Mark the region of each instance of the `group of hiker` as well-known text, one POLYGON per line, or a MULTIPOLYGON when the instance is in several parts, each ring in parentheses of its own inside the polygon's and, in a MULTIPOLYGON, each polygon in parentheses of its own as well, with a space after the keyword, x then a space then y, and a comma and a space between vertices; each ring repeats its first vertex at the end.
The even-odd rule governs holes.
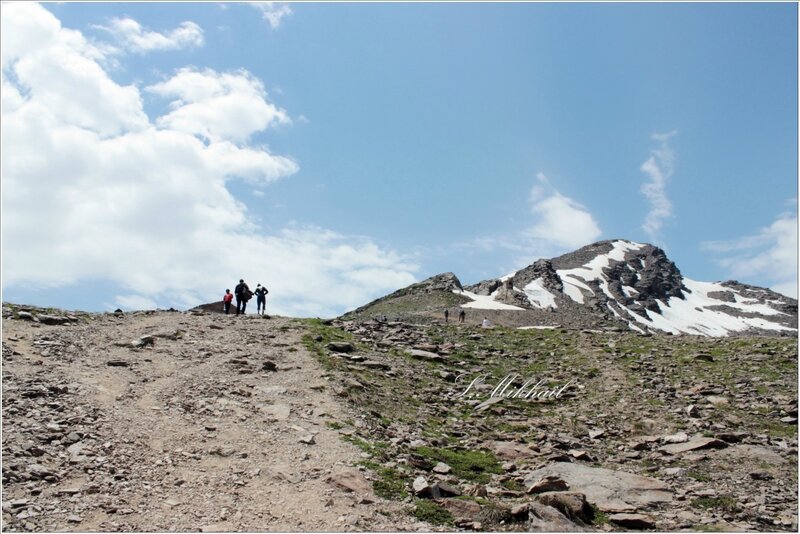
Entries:
POLYGON ((247 302, 255 295, 257 299, 257 313, 262 315, 265 314, 265 308, 266 296, 269 291, 259 283, 254 291, 250 290, 249 286, 245 283, 243 279, 240 279, 239 284, 236 285, 232 294, 230 289, 226 289, 223 297, 224 313, 229 315, 232 302, 235 296, 236 302, 236 315, 245 314, 247 302))
MULTIPOLYGON (((463 323, 465 322, 466 314, 464 309, 462 308, 463 309, 459 309, 458 320, 459 323, 463 323)), ((449 322, 449 309, 445 309, 444 312, 444 318, 446 323, 449 322)))
MULTIPOLYGON (((464 309, 460 307, 458 315, 458 322, 464 324, 466 317, 466 313, 464 309)), ((481 323, 482 328, 487 328, 491 327, 491 324, 487 317, 484 317, 481 323)), ((444 317, 445 323, 449 323, 449 309, 445 308, 444 313, 444 317)))

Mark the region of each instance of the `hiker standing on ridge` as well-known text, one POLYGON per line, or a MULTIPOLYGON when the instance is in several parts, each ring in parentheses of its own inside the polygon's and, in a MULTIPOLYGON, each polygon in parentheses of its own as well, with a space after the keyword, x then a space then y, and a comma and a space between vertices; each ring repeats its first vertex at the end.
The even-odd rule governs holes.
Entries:
POLYGON ((229 314, 231 306, 231 302, 232 302, 234 295, 231 293, 230 289, 226 289, 226 293, 223 297, 224 308, 224 312, 225 314, 229 314))
POLYGON ((465 311, 462 307, 459 312, 459 323, 464 323, 465 321, 465 311))
POLYGON ((265 300, 268 290, 259 283, 254 293, 257 298, 257 313, 261 314, 265 314, 265 300))
POLYGON ((237 314, 245 314, 246 306, 247 302, 252 296, 252 292, 242 278, 239 283, 235 288, 234 292, 236 297, 237 303, 237 314))
POLYGON ((446 308, 444 311, 444 315, 445 323, 448 323, 449 321, 449 309, 446 308))

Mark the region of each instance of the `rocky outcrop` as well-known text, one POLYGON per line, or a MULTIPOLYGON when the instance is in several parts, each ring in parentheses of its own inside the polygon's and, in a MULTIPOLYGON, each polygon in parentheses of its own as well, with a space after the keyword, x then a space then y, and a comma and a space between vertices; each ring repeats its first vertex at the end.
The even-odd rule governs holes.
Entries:
MULTIPOLYGON (((194 312, 198 312, 215 313, 224 314, 224 301, 217 301, 219 302, 208 303, 199 305, 188 311, 194 312)), ((232 307, 235 313, 235 303, 232 307)))
POLYGON ((553 292, 563 292, 563 284, 555 269, 551 260, 545 259, 539 259, 531 265, 517 272, 512 279, 513 285, 519 288, 523 288, 533 281, 539 279, 542 281, 542 285, 547 289, 553 292))
POLYGON ((403 307, 412 309, 429 310, 450 306, 450 301, 465 302, 469 300, 465 297, 458 299, 453 291, 463 291, 462 284, 454 273, 446 272, 431 277, 419 282, 398 290, 384 297, 380 298, 349 312, 344 316, 354 316, 366 314, 373 312, 384 312, 388 308, 383 304, 389 304, 389 310, 393 301, 404 302, 403 307))
POLYGON ((512 279, 506 279, 495 292, 494 296, 494 300, 502 303, 524 308, 531 308, 531 304, 524 292, 514 287, 512 279))
POLYGON ((503 285, 502 281, 498 279, 492 279, 486 280, 473 285, 467 286, 464 289, 479 295, 490 295, 503 285))
POLYGON ((565 481, 571 490, 585 494, 587 499, 604 512, 628 512, 657 503, 672 501, 672 495, 668 485, 662 481, 655 479, 621 471, 586 466, 574 463, 558 462, 532 472, 526 479, 526 483, 535 484, 545 476, 555 476, 565 481))
POLYGON ((622 283, 634 281, 632 286, 638 293, 632 297, 635 302, 641 304, 644 308, 654 311, 658 307, 656 300, 667 300, 672 297, 683 298, 683 278, 680 272, 673 262, 669 260, 662 249, 650 245, 647 245, 635 252, 626 254, 625 261, 611 266, 607 272, 611 281, 618 281, 622 283), (618 271, 618 277, 612 277, 611 274, 617 265, 624 265, 618 271), (626 266, 628 271, 634 271, 630 275, 624 272, 626 266), (637 263, 641 265, 641 269, 636 269, 637 263))
POLYGON ((437 291, 441 291, 450 292, 454 290, 459 290, 463 289, 461 283, 454 273, 448 272, 433 276, 421 282, 413 284, 384 297, 384 299, 389 299, 403 296, 421 294, 428 294, 437 291))

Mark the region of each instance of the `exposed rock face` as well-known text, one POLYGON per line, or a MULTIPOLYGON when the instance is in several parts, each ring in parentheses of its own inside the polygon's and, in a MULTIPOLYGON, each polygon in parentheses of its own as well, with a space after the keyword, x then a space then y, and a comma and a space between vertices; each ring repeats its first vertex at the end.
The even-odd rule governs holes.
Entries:
POLYGON ((531 304, 524 292, 514 287, 512 279, 506 279, 500 286, 495 295, 494 300, 503 303, 523 308, 531 308, 531 304))
POLYGON ((781 294, 765 288, 744 284, 734 280, 729 280, 720 283, 720 285, 733 290, 743 297, 765 302, 771 307, 776 310, 786 314, 795 316, 795 320, 794 325, 797 325, 796 319, 798 311, 797 300, 785 296, 781 294))
POLYGON ((423 292, 428 293, 437 290, 448 291, 459 290, 463 289, 461 283, 454 273, 450 272, 446 272, 429 278, 417 284, 408 287, 405 291, 412 292, 423 292))
POLYGON ((559 270, 567 270, 581 267, 587 264, 599 255, 607 254, 613 250, 613 241, 607 240, 585 246, 575 251, 557 257, 550 260, 554 269, 559 270))
POLYGON ((601 511, 612 512, 622 512, 633 511, 654 503, 671 501, 672 496, 668 485, 660 480, 624 472, 601 468, 595 468, 573 463, 558 462, 532 472, 526 479, 526 483, 535 483, 545 476, 557 476, 568 483, 572 491, 583 493, 589 501, 595 504, 601 511))
MULTIPOLYGON (((665 301, 672 297, 683 298, 683 277, 673 262, 669 260, 663 250, 651 245, 645 245, 640 249, 626 252, 623 261, 610 260, 608 267, 602 269, 607 281, 608 291, 613 298, 607 298, 602 301, 601 307, 610 299, 623 307, 642 314, 646 310, 656 313, 661 313, 657 300, 665 301), (633 288, 635 292, 629 296, 622 290, 625 286, 633 288)), ((596 296, 601 299, 606 296, 599 286, 599 282, 594 282, 598 289, 594 291, 596 296)))
POLYGON ((533 281, 538 279, 542 279, 542 285, 547 289, 554 292, 563 292, 563 284, 555 269, 551 260, 545 259, 539 259, 531 265, 517 272, 513 278, 513 283, 516 287, 523 288, 533 281))
MULTIPOLYGON (((668 259, 662 249, 646 244, 641 250, 626 256, 625 261, 620 264, 625 265, 629 271, 634 269, 638 259, 642 266, 641 270, 636 270, 631 276, 622 271, 619 276, 620 283, 633 281, 638 274, 638 280, 632 285, 639 294, 633 297, 635 301, 642 304, 645 308, 650 309, 657 306, 655 300, 666 300, 672 297, 683 298, 683 278, 680 272, 673 262, 668 259)), ((609 276, 613 281, 617 281, 609 271, 609 276)), ((616 268, 619 263, 612 267, 610 271, 616 268)))
POLYGON ((490 295, 504 284, 498 279, 492 279, 490 280, 486 280, 470 286, 467 286, 465 289, 471 292, 475 293, 479 295, 490 295))

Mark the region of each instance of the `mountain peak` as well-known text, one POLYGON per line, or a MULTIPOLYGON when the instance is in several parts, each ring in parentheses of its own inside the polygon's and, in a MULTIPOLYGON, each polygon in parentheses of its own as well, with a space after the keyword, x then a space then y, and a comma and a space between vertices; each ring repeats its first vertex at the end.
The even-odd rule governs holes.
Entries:
POLYGON ((710 283, 695 281, 685 277, 661 248, 650 244, 621 239, 596 242, 551 259, 540 259, 519 271, 464 287, 452 272, 442 273, 410 286, 360 308, 353 313, 374 311, 377 302, 382 310, 415 310, 432 318, 444 308, 455 306, 493 316, 494 322, 516 326, 558 324, 576 327, 625 327, 636 331, 721 336, 743 333, 797 334, 797 301, 769 290, 732 281, 710 283))
MULTIPOLYGON (((733 281, 722 283, 704 283, 685 278, 663 249, 650 244, 616 239, 596 242, 549 260, 540 259, 529 266, 506 277, 517 292, 527 295, 527 303, 521 303, 520 308, 569 308, 570 301, 582 305, 583 311, 624 322, 632 329, 640 331, 657 330, 678 334, 683 333, 717 336, 747 330, 796 331, 797 313, 796 301, 763 288, 749 286, 733 281)), ((493 288, 501 279, 485 281, 467 288, 493 288)), ((492 294, 499 302, 508 302, 507 292, 492 294)))

